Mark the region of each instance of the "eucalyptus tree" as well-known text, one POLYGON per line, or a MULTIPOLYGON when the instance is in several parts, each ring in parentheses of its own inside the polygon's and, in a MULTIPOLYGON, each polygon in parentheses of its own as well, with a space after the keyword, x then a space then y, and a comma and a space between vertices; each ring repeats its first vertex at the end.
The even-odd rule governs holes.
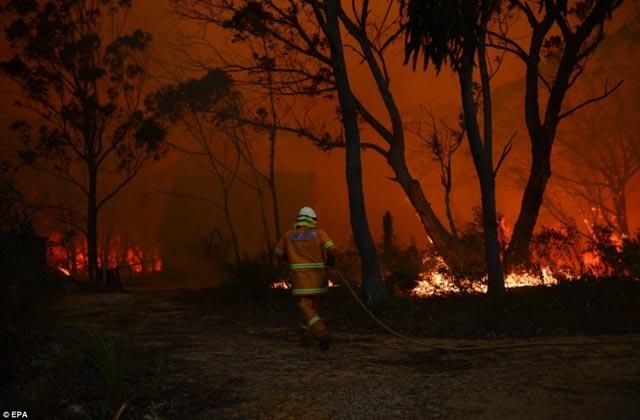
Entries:
POLYGON ((123 33, 124 17, 132 1, 84 0, 37 0, 29 1, 11 0, 2 8, 2 17, 5 22, 5 34, 11 56, 4 59, 0 65, 0 70, 19 87, 20 98, 15 104, 25 110, 30 119, 17 121, 11 126, 21 134, 21 156, 26 163, 73 186, 85 198, 86 208, 75 211, 82 215, 88 251, 88 274, 91 281, 95 280, 98 263, 98 219, 101 209, 132 181, 146 162, 159 159, 165 152, 165 130, 159 121, 145 111, 143 104, 144 87, 148 77, 148 52, 152 39, 150 34, 138 29, 128 33, 123 33))
POLYGON ((501 0, 457 1, 442 0, 424 1, 415 0, 404 3, 403 11, 406 17, 405 24, 405 32, 406 62, 412 60, 415 68, 421 56, 425 70, 430 63, 439 71, 443 65, 449 66, 457 73, 460 89, 464 127, 480 186, 482 206, 482 219, 485 259, 488 276, 488 293, 492 295, 500 295, 504 293, 504 269, 501 261, 497 214, 495 179, 500 164, 494 164, 491 88, 492 73, 488 61, 486 45, 490 28, 501 8, 501 0), (482 112, 482 131, 479 121, 480 108, 482 112))

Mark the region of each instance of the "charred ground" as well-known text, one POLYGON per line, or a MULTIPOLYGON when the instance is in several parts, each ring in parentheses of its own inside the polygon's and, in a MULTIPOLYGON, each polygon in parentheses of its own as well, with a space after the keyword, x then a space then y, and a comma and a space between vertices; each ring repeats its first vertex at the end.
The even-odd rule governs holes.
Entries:
POLYGON ((448 353, 427 350, 398 340, 380 331, 342 288, 334 288, 321 309, 334 334, 334 346, 327 354, 299 345, 295 331, 296 308, 286 290, 269 290, 262 294, 249 294, 240 287, 197 290, 154 291, 142 290, 107 294, 81 293, 43 298, 3 333, 4 370, 3 401, 44 417, 111 417, 124 405, 125 418, 289 417, 294 416, 327 417, 490 417, 498 413, 505 417, 569 415, 596 418, 610 417, 633 418, 640 412, 640 344, 640 282, 590 279, 547 288, 539 287, 513 290, 501 302, 477 295, 425 299, 395 298, 376 313, 395 328, 432 344, 462 346, 544 341, 551 345, 514 350, 448 353), (553 347, 561 336, 563 341, 593 339, 605 342, 597 346, 553 347), (111 364, 91 351, 111 346, 114 358, 111 364))

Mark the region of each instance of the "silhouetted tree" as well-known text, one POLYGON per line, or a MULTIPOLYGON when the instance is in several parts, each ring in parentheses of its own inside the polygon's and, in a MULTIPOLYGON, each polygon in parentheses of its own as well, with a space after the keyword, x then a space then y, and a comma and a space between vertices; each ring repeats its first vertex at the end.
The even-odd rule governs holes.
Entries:
POLYGON ((501 262, 495 191, 495 178, 498 167, 493 164, 493 135, 491 93, 491 76, 486 50, 487 33, 494 16, 500 12, 501 0, 471 1, 454 1, 440 0, 425 1, 411 0, 403 4, 406 17, 405 27, 406 33, 406 62, 413 58, 414 69, 420 56, 423 57, 425 69, 431 62, 439 72, 442 65, 448 65, 458 74, 463 112, 463 121, 475 168, 480 182, 485 259, 488 276, 488 293, 494 295, 504 294, 504 270, 501 262), (478 88, 482 111, 483 133, 478 122, 479 105, 475 92, 478 88), (474 81, 474 73, 478 69, 480 81, 474 81))
POLYGON ((635 57, 640 51, 640 11, 636 10, 625 17, 625 23, 608 35, 592 59, 592 67, 597 70, 585 76, 578 82, 576 92, 567 99, 568 104, 579 103, 599 87, 600 79, 614 75, 624 80, 624 85, 610 97, 575 114, 560 128, 557 139, 559 156, 564 163, 555 172, 554 181, 544 204, 549 213, 563 223, 569 219, 569 214, 577 209, 586 223, 579 225, 583 234, 591 239, 593 225, 604 225, 619 234, 630 236, 633 230, 629 225, 629 200, 638 190, 637 176, 640 172, 640 129, 637 124, 636 109, 637 98, 640 93, 640 75, 635 64, 631 63, 629 57, 635 57))
POLYGON ((236 127, 224 127, 224 121, 240 112, 240 97, 231 80, 226 73, 220 70, 211 70, 201 77, 163 86, 146 98, 147 107, 159 118, 167 120, 185 130, 193 141, 194 146, 174 145, 174 147, 190 156, 194 162, 212 175, 222 191, 222 200, 214 200, 203 197, 185 195, 178 191, 173 191, 172 194, 185 198, 195 199, 208 203, 223 213, 230 236, 236 261, 240 261, 241 255, 238 238, 233 220, 230 199, 231 191, 236 182, 241 182, 253 189, 259 190, 259 186, 243 179, 239 173, 245 159, 252 159, 243 140, 236 132, 236 127))
POLYGON ((442 119, 436 118, 432 111, 423 109, 423 118, 427 118, 431 121, 427 124, 422 120, 412 123, 406 124, 406 129, 420 139, 438 166, 440 174, 440 181, 444 191, 444 198, 445 210, 450 232, 455 238, 459 238, 458 234, 451 197, 453 186, 453 158, 463 141, 465 136, 465 130, 461 115, 460 128, 452 128, 442 119))
MULTIPOLYGON (((350 215, 354 237, 360 254, 363 274, 363 294, 370 303, 384 299, 385 290, 382 284, 374 243, 368 227, 361 183, 360 148, 372 145, 361 141, 357 122, 351 112, 353 103, 357 113, 361 112, 362 106, 351 90, 347 79, 342 79, 340 88, 337 80, 347 74, 342 48, 344 41, 338 27, 329 27, 328 14, 332 7, 337 7, 337 17, 342 22, 344 13, 339 3, 333 4, 303 0, 296 0, 282 6, 276 1, 259 1, 250 0, 226 1, 174 0, 176 13, 183 17, 198 22, 216 25, 229 31, 234 42, 244 43, 251 52, 249 59, 224 64, 224 69, 232 73, 237 71, 248 78, 239 78, 243 83, 248 79, 252 81, 251 90, 258 88, 265 92, 266 84, 277 97, 305 97, 320 98, 339 93, 340 113, 344 135, 331 136, 324 130, 314 130, 314 118, 298 121, 291 125, 279 120, 275 128, 279 131, 294 133, 308 138, 321 148, 347 147, 347 174, 350 202, 350 215), (272 53, 268 56, 255 47, 266 39, 272 53), (274 75, 268 82, 267 74, 274 75), (353 148, 357 144, 357 151, 353 148)), ((245 121, 267 129, 274 128, 273 121, 255 121, 245 121)))
POLYGON ((387 298, 380 273, 380 266, 373 239, 369 228, 364 199, 364 193, 362 181, 361 150, 360 132, 357 114, 357 105, 349 81, 343 47, 343 40, 341 34, 339 16, 342 10, 340 0, 327 0, 324 4, 324 10, 321 9, 320 2, 313 2, 316 18, 326 35, 329 42, 331 54, 331 63, 341 110, 346 146, 346 161, 347 183, 349 199, 350 219, 353 234, 358 248, 362 266, 362 292, 366 302, 370 305, 379 304, 387 298))
POLYGON ((159 122, 144 111, 142 101, 144 84, 147 79, 147 52, 152 36, 140 29, 124 35, 120 29, 124 24, 121 18, 131 5, 131 1, 85 0, 37 0, 29 1, 11 0, 4 6, 3 17, 8 21, 5 32, 12 56, 1 63, 0 70, 20 87, 22 98, 17 104, 29 111, 35 120, 17 122, 12 126, 20 131, 23 149, 21 155, 25 162, 76 187, 86 199, 86 233, 88 248, 88 276, 94 281, 98 262, 98 218, 100 210, 130 182, 149 159, 159 159, 164 153, 165 130, 159 122))
POLYGON ((590 107, 568 124, 571 131, 558 138, 558 145, 561 155, 569 162, 570 170, 556 175, 558 183, 567 193, 582 202, 597 217, 591 222, 595 224, 604 224, 618 233, 628 236, 631 232, 628 219, 628 197, 633 180, 640 171, 640 155, 636 154, 640 146, 640 134, 634 122, 628 121, 621 106, 611 103, 590 107))
POLYGON ((528 261, 530 243, 551 173, 551 155, 559 123, 582 108, 608 96, 620 86, 620 82, 611 86, 605 81, 602 92, 579 103, 567 105, 565 101, 568 93, 584 73, 586 65, 605 37, 606 24, 615 10, 619 8, 624 0, 509 0, 508 4, 514 14, 524 16, 532 34, 524 40, 510 38, 506 32, 491 32, 489 45, 505 50, 522 60, 526 67, 524 112, 526 125, 531 143, 531 164, 519 212, 505 259, 506 265, 514 267, 528 261))

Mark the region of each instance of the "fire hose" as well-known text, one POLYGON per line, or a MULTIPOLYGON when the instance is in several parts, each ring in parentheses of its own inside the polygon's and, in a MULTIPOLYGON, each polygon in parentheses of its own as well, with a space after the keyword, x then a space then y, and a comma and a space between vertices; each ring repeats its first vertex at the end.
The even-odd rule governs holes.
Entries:
POLYGON ((601 345, 624 344, 628 345, 640 343, 637 339, 619 339, 599 340, 595 339, 585 340, 558 341, 548 342, 537 342, 502 344, 469 347, 449 346, 434 345, 405 335, 393 329, 382 321, 367 307, 353 287, 338 268, 334 267, 335 272, 336 272, 345 286, 368 316, 387 332, 401 339, 422 347, 432 350, 448 352, 471 352, 493 350, 512 350, 525 349, 533 347, 560 347, 583 346, 601 345))

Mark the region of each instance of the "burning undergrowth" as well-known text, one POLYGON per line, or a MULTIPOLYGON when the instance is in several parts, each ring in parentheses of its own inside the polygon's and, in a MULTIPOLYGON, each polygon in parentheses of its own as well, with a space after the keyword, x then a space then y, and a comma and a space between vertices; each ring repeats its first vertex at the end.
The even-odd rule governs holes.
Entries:
MULTIPOLYGON (((601 226, 591 226, 590 236, 581 235, 573 225, 556 228, 543 226, 533 239, 531 262, 526 266, 519 267, 509 272, 505 277, 505 287, 509 289, 528 286, 551 286, 587 277, 612 277, 636 279, 640 278, 640 230, 633 236, 621 235, 610 228, 601 226)), ((443 259, 433 252, 428 250, 422 254, 421 267, 419 272, 414 271, 404 282, 396 285, 396 289, 420 297, 454 294, 485 293, 487 289, 485 272, 482 262, 482 244, 478 241, 474 241, 471 228, 466 234, 465 239, 473 251, 469 254, 469 265, 462 270, 450 268, 443 259)), ((400 253, 405 255, 405 266, 416 266, 416 251, 410 247, 400 253)), ((387 278, 393 281, 397 275, 392 269, 387 278)), ((474 236, 479 237, 481 233, 474 236)))
MULTIPOLYGON (((619 278, 637 280, 640 276, 640 231, 633 236, 620 235, 611 229, 599 226, 591 227, 590 236, 582 235, 573 225, 556 228, 543 226, 532 240, 531 262, 508 273, 505 277, 505 288, 510 289, 540 286, 555 286, 586 278, 619 278)), ((385 283, 392 295, 426 297, 462 294, 482 294, 487 292, 487 280, 482 255, 481 232, 476 224, 470 224, 462 237, 465 247, 471 251, 465 257, 465 265, 453 269, 432 249, 420 250, 413 242, 407 246, 388 239, 379 245, 379 254, 385 283)), ((343 250, 338 258, 343 274, 354 283, 360 283, 360 267, 356 250, 353 246, 343 250)), ((254 274, 264 279, 266 273, 270 273, 267 283, 273 289, 290 289, 284 266, 275 270, 268 264, 270 268, 261 271, 262 275, 254 270, 254 274)), ((238 263, 238 267, 255 265, 251 259, 238 263)), ((502 233, 504 244, 508 243, 506 229, 502 233)))

